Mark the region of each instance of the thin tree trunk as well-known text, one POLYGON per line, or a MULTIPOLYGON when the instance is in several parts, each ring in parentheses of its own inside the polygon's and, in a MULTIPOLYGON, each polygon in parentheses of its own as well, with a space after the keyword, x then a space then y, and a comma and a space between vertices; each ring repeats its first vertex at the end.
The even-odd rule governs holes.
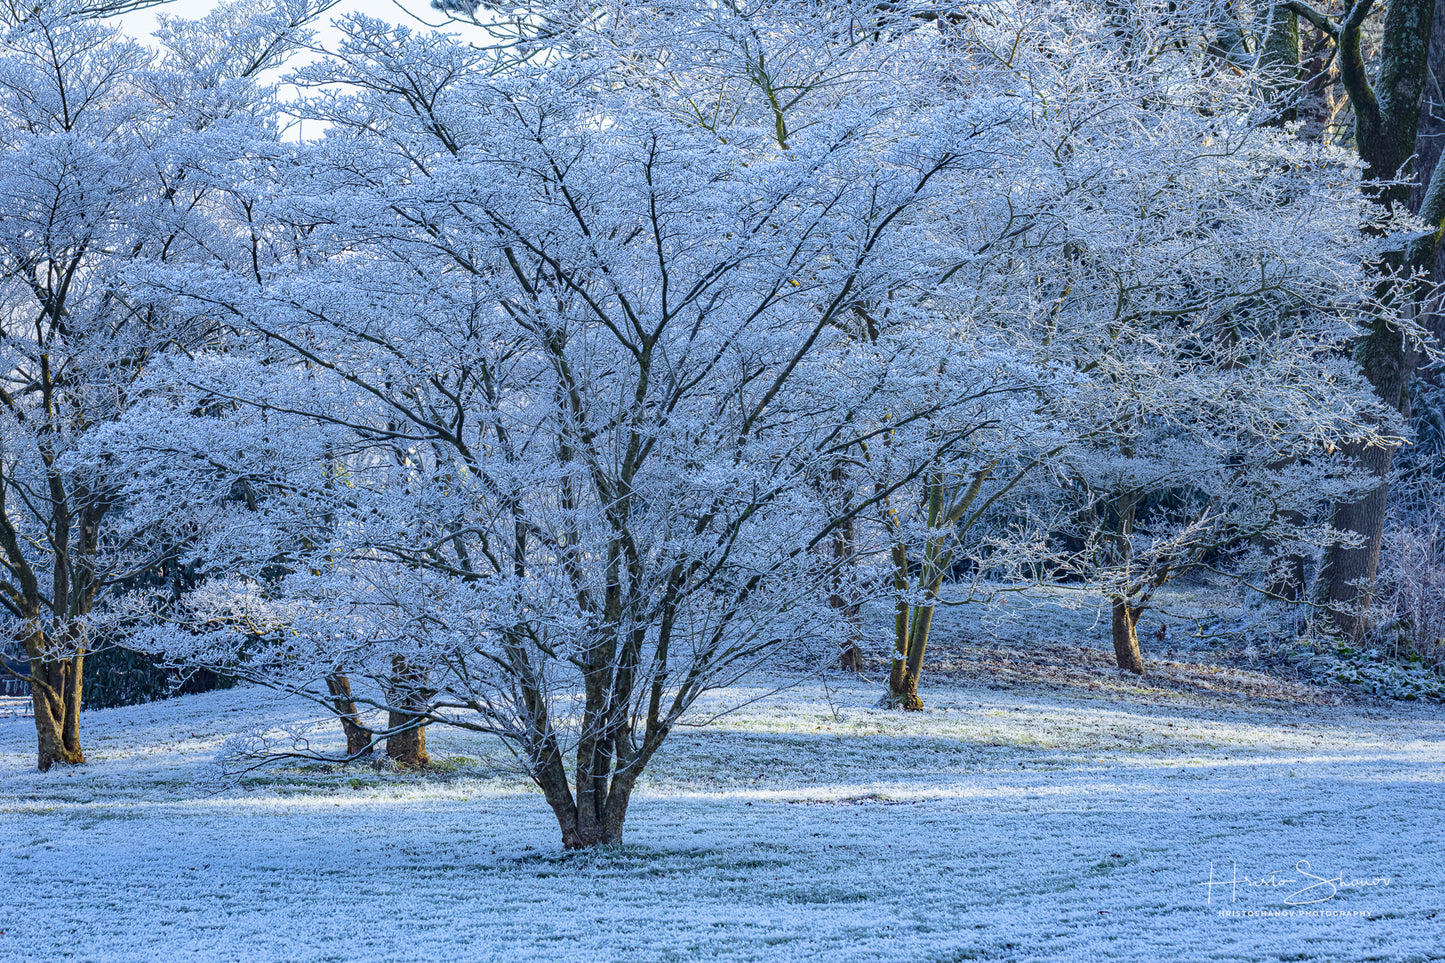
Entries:
POLYGON ((327 687, 333 698, 333 707, 339 717, 346 740, 348 756, 353 758, 369 754, 374 737, 370 729, 359 722, 359 714, 352 696, 348 677, 340 672, 327 677, 327 687))
MULTIPOLYGON (((1129 604, 1127 595, 1112 596, 1112 632, 1117 664, 1120 669, 1142 675, 1145 671, 1145 664, 1137 640, 1136 626, 1143 607, 1129 604)), ((1118 514, 1115 531, 1109 551, 1111 564, 1123 567, 1123 578, 1126 585, 1132 580, 1131 570, 1133 558, 1132 533, 1138 507, 1142 499, 1141 493, 1130 491, 1120 496, 1116 508, 1118 514)), ((1132 449, 1126 449, 1124 454, 1132 457, 1132 449)))
POLYGON ((1112 635, 1117 662, 1121 669, 1140 675, 1145 674, 1145 664, 1139 645, 1136 628, 1138 620, 1143 611, 1143 607, 1131 606, 1126 599, 1114 598, 1112 606, 1112 635))
MULTIPOLYGON (((925 707, 917 691, 935 609, 934 604, 910 605, 903 603, 900 607, 904 626, 897 635, 895 656, 890 674, 890 694, 895 705, 909 711, 920 711, 925 707)), ((926 597, 933 599, 934 592, 929 590, 926 597)))
MULTIPOLYGON (((849 587, 844 576, 845 566, 851 569, 855 564, 856 525, 851 513, 851 499, 845 497, 841 509, 850 516, 835 530, 832 541, 833 567, 833 590, 830 596, 830 606, 843 615, 848 625, 848 636, 840 642, 840 667, 845 670, 861 673, 863 666, 863 654, 859 642, 861 638, 861 614, 858 604, 843 594, 849 587)), ((835 465, 832 471, 832 480, 840 485, 847 480, 843 465, 835 465)))

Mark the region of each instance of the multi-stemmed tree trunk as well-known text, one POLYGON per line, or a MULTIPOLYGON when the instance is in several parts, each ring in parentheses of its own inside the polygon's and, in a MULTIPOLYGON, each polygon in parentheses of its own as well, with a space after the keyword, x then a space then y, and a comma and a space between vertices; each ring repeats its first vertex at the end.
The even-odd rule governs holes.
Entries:
POLYGON ((37 766, 44 772, 57 762, 76 764, 85 762, 79 734, 82 677, 86 652, 85 619, 93 605, 97 588, 94 566, 98 528, 108 506, 79 487, 68 491, 63 476, 51 471, 50 532, 42 559, 27 552, 8 508, 11 478, 0 473, 0 550, 6 578, 0 586, 12 611, 20 615, 25 630, 20 642, 28 660, 37 739, 37 766), (50 595, 41 590, 42 563, 53 575, 50 595), (81 501, 78 513, 71 508, 73 498, 81 501))
POLYGON ((980 501, 985 484, 993 478, 997 464, 991 464, 970 474, 966 484, 937 468, 923 475, 923 521, 927 530, 916 572, 911 565, 908 534, 896 511, 885 501, 884 523, 890 539, 895 609, 894 620, 895 650, 889 676, 889 701, 899 708, 916 711, 924 708, 917 688, 941 588, 957 556, 960 538, 1038 465, 1035 461, 1013 469, 1002 484, 980 501))
POLYGON ((40 771, 47 771, 56 762, 80 764, 85 761, 79 738, 80 684, 83 667, 83 654, 71 658, 54 660, 31 659, 30 680, 37 733, 37 764, 40 771))

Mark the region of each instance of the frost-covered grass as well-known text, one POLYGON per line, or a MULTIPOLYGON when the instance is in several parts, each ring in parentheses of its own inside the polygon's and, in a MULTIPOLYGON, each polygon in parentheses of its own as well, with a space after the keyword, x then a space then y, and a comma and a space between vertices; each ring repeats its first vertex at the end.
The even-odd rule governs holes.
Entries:
POLYGON ((505 756, 480 737, 435 729, 428 739, 441 771, 411 777, 368 768, 295 764, 258 771, 229 788, 209 781, 216 747, 240 728, 305 720, 308 710, 247 688, 85 715, 86 767, 35 774, 30 719, 0 717, 0 961, 784 960, 1426 960, 1438 957, 1445 889, 1437 859, 1444 834, 1445 708, 1424 704, 1333 704, 1297 686, 1255 698, 1209 688, 1208 668, 1179 663, 1174 676, 1096 689, 1036 664, 1037 674, 924 677, 928 711, 910 715, 873 708, 878 686, 834 675, 825 681, 773 676, 712 695, 695 720, 784 683, 792 687, 713 722, 676 732, 631 810, 625 847, 565 855, 542 797, 505 767, 505 756), (1219 910, 1333 914, 1221 916, 1219 910))

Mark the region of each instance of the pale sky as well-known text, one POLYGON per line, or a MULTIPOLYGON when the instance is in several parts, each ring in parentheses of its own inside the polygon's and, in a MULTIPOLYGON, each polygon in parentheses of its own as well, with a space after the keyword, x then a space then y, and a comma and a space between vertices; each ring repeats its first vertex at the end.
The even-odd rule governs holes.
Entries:
MULTIPOLYGON (((188 18, 201 17, 218 5, 218 0, 173 0, 162 7, 145 10, 117 18, 131 35, 144 38, 149 36, 155 25, 155 14, 162 11, 188 18)), ((341 0, 334 9, 323 18, 324 22, 353 11, 393 22, 405 22, 420 28, 421 24, 411 17, 392 0, 341 0)), ((401 7, 414 12, 430 23, 440 23, 442 16, 429 8, 429 0, 400 0, 401 7)), ((320 38, 324 44, 328 38, 329 30, 323 29, 320 38)), ((263 6, 261 0, 253 0, 258 8, 263 6)))
MULTIPOLYGON (((441 24, 445 17, 430 8, 428 0, 400 0, 401 6, 391 0, 341 0, 322 20, 318 27, 318 41, 328 47, 338 34, 328 26, 331 20, 354 11, 395 23, 405 23, 419 29, 425 29, 425 25, 407 14, 406 10, 416 11, 428 24, 441 24)), ((172 0, 164 5, 115 18, 130 35, 146 40, 156 26, 156 13, 165 12, 187 18, 201 17, 220 4, 221 0, 172 0)), ((303 123, 297 120, 286 128, 282 139, 294 141, 317 134, 321 129, 313 123, 303 123)), ((283 88, 280 95, 283 101, 289 100, 293 93, 283 88)), ((300 54, 291 66, 310 59, 310 55, 300 54)), ((264 0, 251 0, 259 8, 264 8, 264 0)), ((465 25, 455 25, 453 29, 464 32, 465 25)))

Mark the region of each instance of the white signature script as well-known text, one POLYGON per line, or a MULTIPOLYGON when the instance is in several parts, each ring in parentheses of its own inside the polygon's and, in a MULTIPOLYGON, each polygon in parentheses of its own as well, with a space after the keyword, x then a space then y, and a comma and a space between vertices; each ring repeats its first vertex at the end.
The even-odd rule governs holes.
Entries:
POLYGON ((1236 900, 1239 887, 1274 888, 1306 884, 1285 897, 1284 904, 1297 906, 1326 901, 1332 898, 1342 889, 1384 886, 1390 883, 1390 877, 1358 877, 1346 878, 1342 873, 1332 878, 1310 873, 1310 861, 1301 858, 1294 866, 1293 875, 1283 870, 1276 870, 1257 877, 1238 874, 1237 863, 1231 862, 1231 877, 1216 879, 1214 865, 1211 860, 1209 881, 1197 884, 1207 887, 1208 902, 1212 904, 1212 894, 1215 887, 1231 887, 1231 902, 1236 900))

